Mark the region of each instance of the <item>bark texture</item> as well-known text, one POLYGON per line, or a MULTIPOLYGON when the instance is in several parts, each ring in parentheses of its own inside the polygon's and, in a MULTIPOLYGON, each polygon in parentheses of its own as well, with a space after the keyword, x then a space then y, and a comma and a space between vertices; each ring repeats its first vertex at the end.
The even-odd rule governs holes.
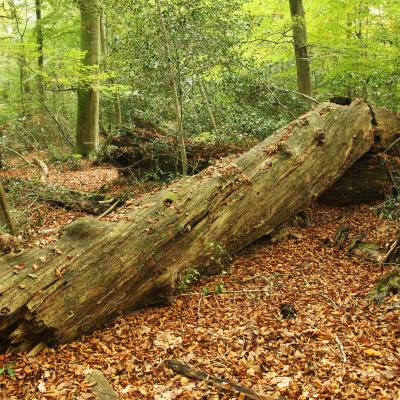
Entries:
POLYGON ((1 182, 0 183, 0 224, 6 226, 9 231, 12 235, 16 235, 17 231, 16 225, 13 217, 11 213, 7 197, 5 191, 1 182))
POLYGON ((309 53, 308 51, 307 34, 305 19, 305 15, 303 3, 303 0, 289 0, 290 8, 293 24, 293 42, 294 46, 296 63, 298 87, 299 92, 312 97, 313 93, 309 53))
POLYGON ((34 202, 39 201, 46 202, 68 209, 85 212, 94 215, 100 215, 107 211, 111 205, 117 202, 121 206, 125 201, 120 197, 112 197, 97 193, 92 193, 75 190, 55 185, 36 182, 14 177, 6 179, 5 186, 8 191, 12 190, 19 192, 21 197, 23 196, 28 199, 30 199, 34 202))
POLYGON ((386 196, 394 193, 395 189, 394 176, 400 174, 400 115, 383 108, 374 107, 373 109, 375 128, 375 142, 370 151, 359 160, 336 182, 321 195, 319 201, 325 204, 337 206, 343 206, 368 203, 379 200, 383 200, 386 196))
POLYGON ((188 268, 194 268, 201 272, 213 267, 216 247, 232 255, 262 236, 269 234, 292 215, 302 210, 336 180, 360 157, 370 149, 374 141, 372 118, 368 105, 360 100, 347 107, 330 104, 323 104, 275 133, 266 140, 236 159, 227 159, 195 176, 179 180, 158 193, 147 196, 138 201, 127 222, 113 223, 100 222, 89 218, 79 220, 67 227, 55 248, 35 249, 17 256, 4 256, 0 261, 0 339, 3 346, 14 346, 20 350, 29 349, 39 342, 67 342, 102 325, 116 315, 129 312, 147 305, 162 304, 169 300, 181 273, 188 268), (35 271, 32 264, 40 266, 35 271))
POLYGON ((392 175, 394 171, 400 172, 400 167, 394 159, 387 158, 372 154, 367 154, 359 160, 336 182, 321 195, 318 201, 328 205, 343 206, 369 203, 378 200, 382 200, 387 196, 393 194, 394 188, 392 175))
MULTIPOLYGON (((79 88, 78 93, 78 106, 77 123, 76 146, 76 153, 86 156, 91 152, 97 150, 99 143, 99 91, 94 84, 87 83, 84 87, 79 88)), ((86 53, 82 64, 86 67, 95 68, 88 73, 95 74, 99 65, 100 55, 100 8, 98 0, 81 0, 79 3, 81 15, 81 50, 86 53)))

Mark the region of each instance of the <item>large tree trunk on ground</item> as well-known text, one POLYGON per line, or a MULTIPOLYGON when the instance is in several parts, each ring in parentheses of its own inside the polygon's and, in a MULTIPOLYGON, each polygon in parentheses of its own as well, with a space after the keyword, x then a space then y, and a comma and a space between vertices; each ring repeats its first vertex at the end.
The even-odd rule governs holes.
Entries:
POLYGON ((359 160, 336 182, 321 195, 318 201, 328 205, 343 206, 369 203, 378 200, 383 200, 387 195, 392 195, 394 190, 393 173, 400 172, 400 165, 397 165, 397 159, 386 158, 379 155, 367 154, 359 160))
POLYGON ((337 206, 343 206, 368 203, 378 200, 383 200, 385 196, 393 194, 395 190, 394 176, 400 173, 400 115, 382 108, 374 107, 373 111, 375 118, 376 125, 374 129, 376 139, 374 144, 370 151, 358 161, 336 182, 330 187, 320 196, 319 201, 325 204, 337 206))
POLYGON ((92 330, 119 314, 127 313, 144 306, 164 303, 169 300, 180 274, 187 268, 194 268, 201 272, 213 267, 216 251, 232 254, 272 231, 292 215, 302 210, 321 193, 372 146, 374 139, 370 109, 364 101, 356 101, 349 108, 325 103, 278 131, 269 138, 235 160, 227 159, 195 176, 181 179, 158 193, 147 196, 137 202, 127 221, 115 224, 98 221, 88 218, 77 221, 66 228, 56 247, 30 250, 18 256, 4 256, 0 261, 0 339, 2 345, 28 349, 40 342, 66 342, 92 330))

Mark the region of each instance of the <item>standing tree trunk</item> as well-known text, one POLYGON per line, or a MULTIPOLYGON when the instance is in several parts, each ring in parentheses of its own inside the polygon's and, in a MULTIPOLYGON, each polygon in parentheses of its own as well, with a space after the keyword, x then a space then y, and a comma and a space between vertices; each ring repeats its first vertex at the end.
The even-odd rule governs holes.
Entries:
POLYGON ((5 191, 1 182, 0 183, 0 224, 6 226, 12 235, 15 235, 17 232, 16 225, 10 211, 9 205, 5 191))
POLYGON ((168 65, 169 73, 169 78, 175 110, 176 118, 176 132, 182 168, 182 175, 186 176, 188 172, 188 167, 185 143, 184 140, 182 110, 179 96, 177 79, 175 70, 169 59, 173 53, 171 44, 167 29, 162 12, 160 0, 155 0, 155 1, 160 23, 160 28, 162 32, 164 40, 165 57, 165 61, 168 65))
POLYGON ((36 18, 36 36, 38 55, 37 63, 38 67, 38 73, 37 80, 39 100, 43 103, 45 100, 45 89, 43 77, 44 61, 44 38, 42 20, 42 4, 41 0, 35 0, 36 18))
POLYGON ((209 114, 212 127, 213 131, 218 129, 214 115, 213 111, 212 110, 210 102, 208 98, 206 90, 204 86, 203 80, 199 77, 198 79, 198 83, 203 100, 209 114))
POLYGON ((0 259, 0 345, 30 349, 39 342, 63 342, 71 340, 100 326, 113 317, 149 305, 168 302, 182 273, 189 268, 203 272, 221 268, 220 259, 228 254, 233 254, 263 236, 268 235, 291 216, 303 210, 340 176, 360 157, 371 148, 374 138, 371 113, 367 104, 360 99, 348 107, 325 103, 275 133, 258 145, 235 160, 227 159, 195 176, 182 178, 159 192, 137 200, 127 220, 116 224, 87 218, 79 220, 67 227, 58 243, 46 249, 32 249, 18 256, 5 256, 0 259))
MULTIPOLYGON (((96 85, 96 80, 92 84, 88 84, 78 89, 78 108, 77 123, 76 146, 76 152, 85 156, 89 155, 89 153, 98 149, 99 141, 99 91, 96 85)), ((92 68, 88 74, 97 74, 100 56, 100 7, 99 0, 80 0, 79 4, 81 15, 81 50, 86 53, 82 65, 92 68)))
POLYGON ((311 97, 312 97, 313 93, 311 74, 309 54, 308 52, 307 35, 305 19, 305 14, 302 0, 289 0, 293 26, 293 39, 295 54, 297 73, 298 88, 299 92, 311 97))
MULTIPOLYGON (((102 63, 102 68, 106 73, 108 69, 108 59, 107 38, 107 34, 106 17, 104 11, 102 11, 100 17, 100 33, 101 41, 102 63)), ((122 126, 122 113, 119 94, 117 93, 114 99, 114 123, 118 126, 122 126)), ((110 82, 113 83, 113 80, 110 82)))
MULTIPOLYGON (((25 116, 27 115, 26 102, 26 93, 29 92, 29 85, 26 81, 26 65, 27 67, 25 48, 18 57, 19 71, 19 85, 21 109, 22 115, 25 116)), ((11 16, 15 23, 17 33, 18 32, 20 43, 24 45, 24 41, 28 23, 28 18, 26 17, 23 25, 22 26, 20 16, 18 13, 15 2, 14 0, 8 0, 8 4, 11 10, 11 16)), ((24 5, 27 7, 27 4, 24 5)), ((27 16, 27 10, 26 13, 27 16)))

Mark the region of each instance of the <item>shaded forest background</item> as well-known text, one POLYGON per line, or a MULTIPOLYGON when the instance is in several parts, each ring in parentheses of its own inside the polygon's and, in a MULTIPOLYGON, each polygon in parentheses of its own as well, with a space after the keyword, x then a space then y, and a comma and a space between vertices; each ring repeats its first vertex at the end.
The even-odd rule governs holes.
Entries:
MULTIPOLYGON (((182 112, 182 128, 186 136, 208 143, 231 141, 239 143, 253 138, 262 139, 309 108, 307 101, 296 94, 297 88, 291 17, 288 3, 280 1, 253 1, 235 0, 207 1, 179 0, 158 2, 146 1, 102 1, 101 12, 102 53, 99 69, 81 65, 83 54, 80 49, 80 15, 78 5, 67 1, 9 1, 0 5, 0 113, 1 147, 21 151, 46 147, 55 160, 73 152, 77 109, 76 91, 94 83, 101 91, 100 129, 111 133, 117 126, 139 127, 149 121, 167 132, 174 133, 176 116, 169 78, 172 70, 177 80, 177 91, 182 112), (168 39, 167 48, 165 33, 159 23, 157 4, 161 6, 168 39)), ((399 78, 400 6, 397 1, 347 0, 312 0, 303 2, 305 7, 313 85, 316 98, 322 102, 333 96, 363 97, 373 104, 398 110, 400 98, 399 78)))

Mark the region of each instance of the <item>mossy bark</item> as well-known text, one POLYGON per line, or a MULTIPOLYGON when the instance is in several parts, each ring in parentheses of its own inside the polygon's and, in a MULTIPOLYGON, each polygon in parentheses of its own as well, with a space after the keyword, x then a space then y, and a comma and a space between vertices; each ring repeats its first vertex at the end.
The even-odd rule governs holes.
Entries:
MULTIPOLYGON (((98 149, 99 141, 99 89, 96 87, 97 83, 94 78, 94 82, 87 82, 78 89, 78 107, 77 122, 76 145, 76 152, 85 156, 98 149)), ((100 57, 100 9, 99 0, 81 0, 79 4, 81 15, 81 50, 86 53, 83 62, 83 67, 89 67, 88 75, 96 75, 100 57)), ((93 79, 88 80, 93 81, 93 79)))
POLYGON ((29 349, 39 342, 64 342, 72 340, 100 326, 113 317, 146 306, 168 302, 181 273, 190 267, 203 273, 212 263, 216 246, 228 254, 233 254, 261 237, 270 233, 285 220, 302 210, 321 193, 373 145, 374 137, 370 108, 362 101, 356 101, 349 108, 331 104, 323 104, 275 133, 263 142, 236 159, 227 159, 195 176, 180 179, 158 193, 146 196, 136 203, 128 221, 115 224, 88 219, 79 220, 68 227, 55 247, 31 250, 17 256, 4 256, 0 261, 0 341, 5 346, 29 349))
POLYGON ((372 110, 374 117, 375 142, 370 151, 359 160, 336 182, 320 196, 319 201, 325 204, 337 206, 344 206, 369 203, 378 200, 383 200, 386 196, 391 195, 396 191, 395 187, 394 176, 400 174, 400 128, 400 115, 383 108, 373 106, 372 110))
POLYGON ((295 53, 298 87, 299 92, 309 96, 313 96, 309 51, 308 52, 307 34, 304 8, 302 0, 289 0, 290 9, 293 23, 293 42, 295 53))

